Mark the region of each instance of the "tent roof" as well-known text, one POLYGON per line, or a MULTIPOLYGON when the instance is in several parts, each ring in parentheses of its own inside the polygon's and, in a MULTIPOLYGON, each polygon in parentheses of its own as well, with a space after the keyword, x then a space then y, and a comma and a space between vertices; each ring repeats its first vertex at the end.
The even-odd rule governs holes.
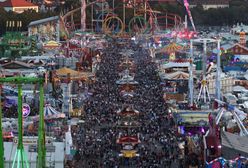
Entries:
POLYGON ((65 75, 70 74, 72 76, 78 76, 79 74, 79 72, 66 67, 63 67, 63 68, 56 70, 56 74, 60 76, 67 76, 65 75))
POLYGON ((221 138, 222 136, 222 145, 233 149, 234 150, 241 151, 247 154, 248 156, 248 147, 247 143, 248 141, 248 137, 236 135, 228 132, 223 132, 221 138))
POLYGON ((179 67, 182 68, 186 68, 190 66, 190 63, 188 62, 169 62, 167 63, 162 65, 164 69, 173 68, 179 67))
POLYGON ((57 47, 61 46, 61 43, 54 41, 49 41, 43 45, 45 46, 43 47, 57 47))
POLYGON ((247 90, 248 89, 244 89, 246 88, 242 86, 234 86, 233 89, 234 92, 239 92, 247 90))
POLYGON ((24 0, 7 0, 5 1, 1 1, 0 3, 0 7, 36 7, 38 6, 30 2, 28 2, 24 0))
POLYGON ((12 61, 7 63, 6 63, 2 65, 2 68, 8 68, 10 66, 19 66, 23 68, 25 68, 32 69, 31 65, 24 62, 18 61, 12 61))
POLYGON ((227 93, 223 95, 227 98, 227 99, 237 101, 238 100, 236 96, 234 94, 230 93, 227 93))
POLYGON ((48 22, 53 21, 59 20, 59 16, 54 16, 52 17, 51 17, 43 19, 30 22, 30 25, 29 23, 28 27, 32 26, 37 25, 48 22))
POLYGON ((66 77, 68 73, 69 74, 70 74, 71 79, 84 79, 86 80, 90 78, 95 76, 94 73, 90 72, 82 72, 76 71, 66 67, 63 67, 63 68, 56 70, 56 74, 60 77, 66 77))
POLYGON ((175 72, 171 72, 173 73, 166 74, 162 76, 163 79, 176 80, 187 80, 189 78, 189 74, 181 71, 177 71, 175 72))
POLYGON ((59 112, 53 108, 50 104, 46 104, 44 110, 44 115, 46 116, 50 116, 59 114, 59 112))
POLYGON ((170 53, 182 50, 183 48, 184 47, 178 44, 173 42, 174 43, 171 43, 163 48, 159 51, 157 52, 165 52, 170 53))

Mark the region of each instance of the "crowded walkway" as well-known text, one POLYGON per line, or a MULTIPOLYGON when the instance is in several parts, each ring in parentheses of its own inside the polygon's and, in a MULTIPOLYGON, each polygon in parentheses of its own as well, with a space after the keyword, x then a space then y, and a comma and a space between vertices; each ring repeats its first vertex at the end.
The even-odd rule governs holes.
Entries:
POLYGON ((182 167, 182 161, 180 157, 180 151, 178 147, 178 142, 180 138, 176 133, 173 121, 167 113, 167 108, 162 96, 162 89, 160 86, 160 80, 156 72, 156 64, 152 62, 147 50, 143 49, 139 45, 130 43, 123 48, 118 47, 113 41, 103 52, 100 68, 96 73, 97 81, 88 88, 93 91, 93 95, 85 105, 86 121, 84 128, 79 127, 75 134, 73 134, 74 144, 76 144, 78 151, 75 157, 75 167, 94 168, 116 168, 120 167, 137 168, 149 168, 182 167), (139 156, 131 158, 119 157, 121 146, 115 143, 120 132, 126 132, 121 128, 117 127, 117 121, 121 118, 115 113, 127 103, 140 112, 138 120, 141 126, 133 128, 129 128, 128 133, 135 134, 139 133, 141 143, 137 147, 139 156), (138 83, 134 91, 134 96, 131 100, 127 101, 120 96, 120 91, 116 82, 120 78, 118 69, 124 56, 120 53, 126 50, 133 50, 133 54, 129 57, 134 60, 135 69, 134 78, 138 83))

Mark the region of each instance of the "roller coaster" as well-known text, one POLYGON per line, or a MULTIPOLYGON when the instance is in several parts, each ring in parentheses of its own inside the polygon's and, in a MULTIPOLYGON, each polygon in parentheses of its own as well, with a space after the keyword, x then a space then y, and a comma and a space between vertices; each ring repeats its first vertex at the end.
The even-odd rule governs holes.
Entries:
MULTIPOLYGON (((131 35, 140 34, 153 34, 156 32, 162 32, 171 29, 182 27, 183 23, 181 18, 179 15, 171 13, 158 11, 153 10, 150 4, 150 0, 124 0, 120 3, 116 3, 115 0, 109 2, 105 0, 99 0, 91 2, 85 2, 85 0, 82 0, 82 4, 81 7, 72 10, 65 14, 60 16, 61 22, 61 26, 65 33, 69 36, 76 32, 80 31, 87 32, 102 33, 111 36, 119 36, 127 34, 131 35), (80 15, 81 21, 77 20, 79 14, 80 15), (133 16, 130 18, 131 14, 133 16), (81 16, 79 13, 81 12, 81 16), (86 20, 88 21, 86 24, 86 20)), ((156 1, 162 3, 171 2, 171 0, 163 0, 162 2, 156 1)))

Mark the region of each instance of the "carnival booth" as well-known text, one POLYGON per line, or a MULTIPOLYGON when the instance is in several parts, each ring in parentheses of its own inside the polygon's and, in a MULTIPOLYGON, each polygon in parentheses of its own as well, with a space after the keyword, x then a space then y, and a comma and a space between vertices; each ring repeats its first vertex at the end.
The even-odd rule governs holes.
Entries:
MULTIPOLYGON (((56 129, 59 128, 63 125, 63 119, 65 118, 65 114, 59 112, 55 109, 49 104, 46 104, 44 108, 44 116, 46 129, 49 130, 46 132, 54 132, 55 134, 59 134, 58 130, 59 131, 61 131, 61 129, 56 129)), ((25 120, 25 122, 29 122, 29 124, 27 126, 27 132, 32 134, 33 133, 37 133, 38 130, 39 116, 33 116, 35 117, 30 117, 25 120)))
POLYGON ((61 43, 54 41, 49 41, 45 43, 44 42, 43 48, 46 50, 53 50, 58 49, 61 45, 61 43))
POLYGON ((92 77, 94 77, 94 74, 93 74, 89 72, 84 72, 76 71, 72 69, 64 67, 55 71, 56 77, 63 82, 63 80, 67 80, 69 76, 70 80, 81 80, 85 81, 92 77))
POLYGON ((131 107, 127 106, 129 107, 122 108, 124 109, 120 109, 117 111, 117 115, 119 115, 121 117, 119 121, 118 119, 118 126, 123 127, 136 127, 140 126, 140 124, 137 119, 138 115, 139 117, 140 112, 136 110, 131 107))
POLYGON ((169 44, 156 52, 157 53, 167 53, 169 56, 169 61, 172 61, 176 59, 176 54, 177 52, 181 52, 184 48, 183 46, 174 42, 173 42, 169 44))
POLYGON ((65 118, 65 114, 63 113, 61 113, 54 109, 50 104, 46 104, 44 110, 45 121, 46 129, 49 134, 60 135, 62 131, 61 127, 63 126, 63 122, 65 118))
POLYGON ((121 74, 122 78, 116 81, 116 84, 120 85, 124 85, 128 84, 133 85, 137 85, 138 83, 138 82, 134 80, 134 76, 133 76, 130 74, 128 69, 125 69, 127 70, 123 70, 125 71, 121 74))
POLYGON ((139 111, 136 110, 130 107, 125 107, 125 108, 121 110, 121 109, 117 111, 117 114, 123 116, 134 116, 139 115, 139 111))
POLYGON ((118 144, 122 145, 122 149, 120 154, 119 155, 119 156, 127 158, 132 158, 140 155, 138 154, 136 149, 135 148, 136 145, 140 143, 139 136, 140 135, 134 136, 123 136, 119 135, 119 138, 117 140, 117 144, 118 144))
POLYGON ((160 76, 164 82, 165 84, 163 88, 164 93, 164 97, 165 101, 173 99, 173 100, 180 101, 184 101, 185 99, 185 95, 183 94, 186 94, 188 90, 188 84, 189 74, 185 72, 179 71, 175 71, 177 72, 167 73, 168 74, 162 73, 160 76))
MULTIPOLYGON (((123 61, 119 66, 119 70, 122 71, 126 70, 124 69, 129 69, 129 71, 134 72, 135 70, 135 68, 133 60, 131 59, 127 56, 126 56, 123 61)), ((124 55, 125 54, 125 55, 129 53, 122 53, 120 53, 124 55)))
POLYGON ((120 88, 120 95, 125 98, 132 97, 134 96, 134 92, 135 86, 130 84, 123 84, 120 88))
POLYGON ((117 139, 117 141, 118 144, 130 144, 130 143, 134 145, 135 145, 140 143, 140 141, 138 137, 139 136, 124 136, 117 139))

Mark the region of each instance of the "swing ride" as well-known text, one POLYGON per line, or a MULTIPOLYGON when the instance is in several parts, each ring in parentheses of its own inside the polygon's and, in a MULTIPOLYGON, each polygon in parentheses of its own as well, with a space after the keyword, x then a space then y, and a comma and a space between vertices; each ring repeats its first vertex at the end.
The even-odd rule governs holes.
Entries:
MULTIPOLYGON (((1 85, 5 83, 16 84, 18 85, 18 143, 16 153, 12 164, 12 168, 28 168, 30 167, 26 152, 24 149, 23 140, 23 113, 22 86, 24 84, 39 84, 39 98, 40 102, 39 109, 39 121, 38 142, 38 156, 37 163, 38 167, 43 168, 47 167, 46 166, 46 157, 45 140, 45 136, 44 115, 44 87, 43 89, 44 80, 43 78, 23 77, 1 77, 0 80, 1 85)), ((3 145, 2 126, 2 104, 1 102, 0 111, 0 163, 0 167, 4 167, 4 149, 3 145)), ((1 93, 1 89, 0 87, 0 91, 1 93)))

